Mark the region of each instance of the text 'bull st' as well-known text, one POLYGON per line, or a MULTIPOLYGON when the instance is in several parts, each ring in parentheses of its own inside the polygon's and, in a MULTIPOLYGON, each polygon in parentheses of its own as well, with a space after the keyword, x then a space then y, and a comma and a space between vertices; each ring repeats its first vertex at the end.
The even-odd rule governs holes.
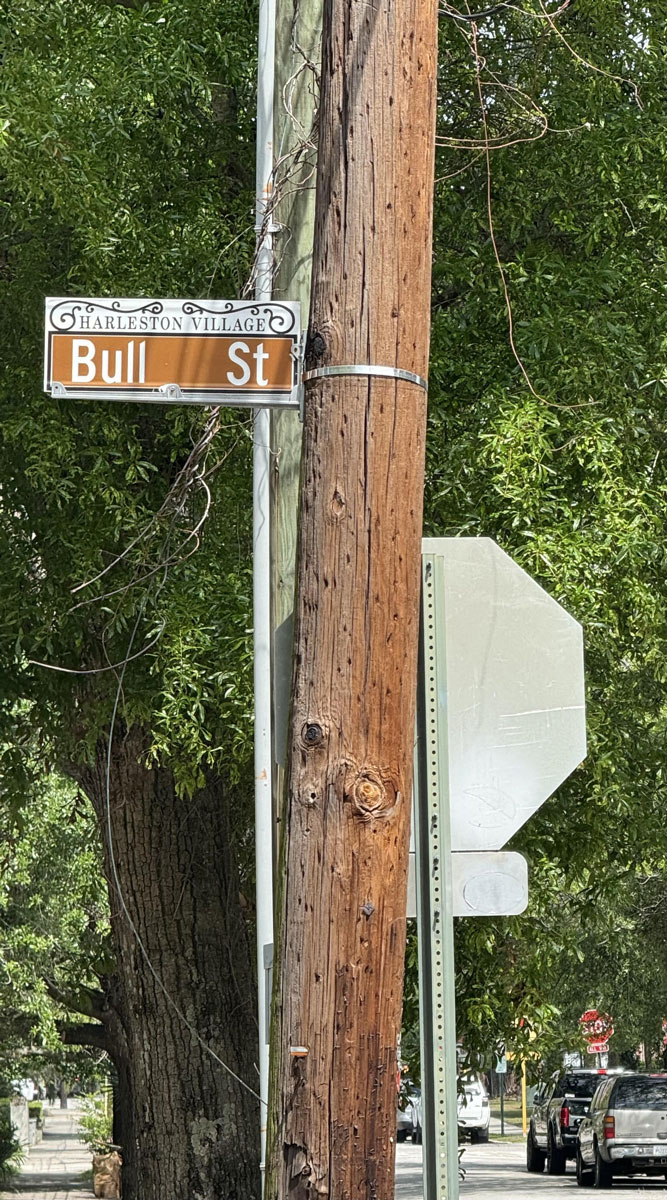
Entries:
POLYGON ((290 340, 285 338, 248 339, 202 336, 148 336, 142 339, 110 334, 88 337, 57 333, 53 338, 52 377, 68 387, 131 387, 157 388, 169 383, 176 383, 183 389, 265 389, 289 391, 292 386, 293 367, 290 340))

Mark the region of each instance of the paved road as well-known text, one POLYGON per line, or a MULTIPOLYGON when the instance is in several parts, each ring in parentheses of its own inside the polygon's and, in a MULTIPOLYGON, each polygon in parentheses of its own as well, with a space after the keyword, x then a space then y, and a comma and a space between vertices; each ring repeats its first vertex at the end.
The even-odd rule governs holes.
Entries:
POLYGON ((79 1142, 76 1127, 78 1114, 75 1109, 62 1110, 45 1106, 45 1126, 43 1142, 31 1149, 20 1174, 13 1184, 11 1190, 0 1192, 0 1200, 16 1200, 17 1196, 29 1200, 92 1200, 93 1194, 90 1186, 81 1182, 80 1176, 91 1169, 91 1156, 87 1149, 79 1142))
MULTIPOLYGON (((568 1164, 566 1176, 558 1178, 530 1175, 525 1170, 525 1149, 523 1144, 498 1142, 492 1139, 487 1145, 466 1145, 463 1162, 466 1168, 466 1178, 460 1186, 461 1200, 525 1200, 564 1200, 597 1195, 592 1188, 579 1189, 576 1184, 573 1164, 568 1164)), ((397 1146, 396 1200, 423 1200, 422 1181, 421 1147, 407 1142, 397 1146)), ((610 1192, 606 1193, 615 1200, 650 1195, 667 1200, 667 1182, 639 1178, 621 1183, 615 1182, 610 1192)))

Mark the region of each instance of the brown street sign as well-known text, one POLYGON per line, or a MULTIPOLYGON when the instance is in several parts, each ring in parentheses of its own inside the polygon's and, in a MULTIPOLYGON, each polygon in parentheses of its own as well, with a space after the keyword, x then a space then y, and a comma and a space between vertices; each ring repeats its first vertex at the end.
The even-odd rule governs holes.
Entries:
POLYGON ((54 395, 123 401, 287 407, 298 407, 297 395, 300 337, 299 304, 255 301, 46 298, 44 389, 54 395))

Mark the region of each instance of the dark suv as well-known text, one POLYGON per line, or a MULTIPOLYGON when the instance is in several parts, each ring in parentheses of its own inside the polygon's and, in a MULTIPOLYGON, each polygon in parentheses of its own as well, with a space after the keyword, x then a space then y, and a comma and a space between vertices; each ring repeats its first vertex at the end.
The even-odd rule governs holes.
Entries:
POLYGON ((532 1173, 542 1173, 546 1162, 548 1175, 561 1175, 565 1173, 567 1159, 575 1158, 579 1126, 584 1116, 588 1113, 593 1095, 601 1079, 608 1072, 603 1069, 559 1070, 536 1091, 527 1137, 527 1170, 532 1173))

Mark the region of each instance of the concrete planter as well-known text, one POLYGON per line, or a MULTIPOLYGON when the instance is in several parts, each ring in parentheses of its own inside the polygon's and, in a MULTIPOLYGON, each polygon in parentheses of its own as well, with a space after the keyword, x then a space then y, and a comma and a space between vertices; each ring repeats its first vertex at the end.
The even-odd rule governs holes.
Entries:
POLYGON ((21 1098, 12 1098, 9 1111, 11 1125, 15 1127, 16 1131, 16 1135, 23 1149, 28 1150, 30 1143, 30 1137, 28 1111, 27 1101, 21 1098))
POLYGON ((38 1144, 42 1141, 43 1135, 43 1120, 38 1118, 29 1118, 29 1137, 31 1146, 38 1144))

